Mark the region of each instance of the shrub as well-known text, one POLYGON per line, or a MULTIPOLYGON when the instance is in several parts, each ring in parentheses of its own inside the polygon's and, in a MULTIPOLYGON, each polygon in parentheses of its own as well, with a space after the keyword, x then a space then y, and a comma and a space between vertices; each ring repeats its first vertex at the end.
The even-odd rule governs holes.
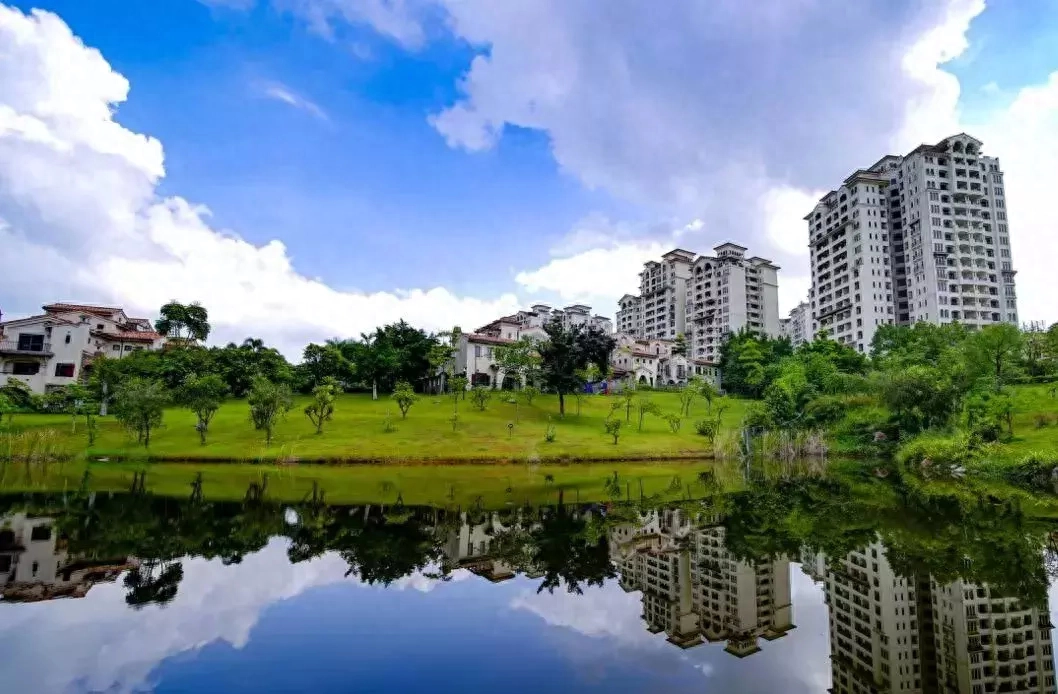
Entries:
POLYGON ((682 424, 682 418, 676 414, 669 414, 664 416, 664 417, 674 435, 680 431, 682 424))
POLYGON ((407 413, 411 407, 418 399, 411 385, 405 381, 399 381, 396 385, 391 397, 395 400, 402 414, 402 419, 406 418, 407 413))
POLYGON ((485 411, 492 396, 492 390, 485 386, 477 386, 472 390, 471 397, 472 401, 479 411, 485 411))
POLYGON ((556 440, 557 436, 557 430, 555 426, 551 421, 551 417, 549 415, 548 420, 547 427, 545 431, 545 441, 548 443, 552 443, 556 440))
POLYGON ((539 389, 533 386, 527 386, 520 391, 520 395, 527 406, 531 406, 534 399, 540 393, 539 389))
POLYGON ((624 423, 621 419, 607 419, 605 422, 605 432, 613 438, 613 444, 617 445, 621 429, 624 423))
POLYGON ((766 429, 771 427, 773 423, 768 410, 765 406, 758 402, 754 402, 749 407, 743 420, 743 427, 754 429, 766 429))
POLYGON ((1043 428, 1051 425, 1054 421, 1052 417, 1048 414, 1044 413, 1040 413, 1035 415, 1034 422, 1036 429, 1043 428))
POLYGON ((152 430, 162 423, 164 409, 168 402, 168 396, 161 381, 131 378, 117 392, 117 418, 131 431, 136 432, 138 440, 148 448, 152 430))
POLYGON ((938 434, 924 434, 909 441, 901 446, 897 453, 897 461, 908 467, 917 467, 926 474, 938 469, 949 469, 964 468, 979 461, 982 453, 980 447, 972 447, 965 436, 949 436, 938 434))
POLYGON ((804 407, 804 425, 809 428, 828 428, 841 420, 845 415, 847 408, 847 404, 841 397, 833 396, 821 396, 809 401, 804 407))
POLYGON ((1054 455, 1046 455, 1038 452, 1034 452, 1027 455, 1015 465, 1005 470, 1005 476, 1011 483, 1036 490, 1050 490, 1054 488, 1055 480, 1055 470, 1058 465, 1054 455))
POLYGON ((271 443, 274 427, 279 417, 289 411, 292 405, 291 393, 289 387, 284 384, 277 384, 262 376, 254 377, 247 399, 250 409, 250 418, 256 429, 265 431, 266 439, 266 445, 271 443))
POLYGON ((711 446, 714 442, 716 437, 720 431, 720 424, 718 420, 710 419, 705 420, 701 420, 695 423, 695 430, 698 435, 708 438, 711 446))

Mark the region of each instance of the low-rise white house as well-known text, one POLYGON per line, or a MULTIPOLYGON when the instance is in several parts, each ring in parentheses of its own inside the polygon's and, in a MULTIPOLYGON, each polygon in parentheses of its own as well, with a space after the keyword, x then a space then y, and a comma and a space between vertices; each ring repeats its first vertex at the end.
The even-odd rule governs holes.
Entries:
POLYGON ((715 364, 703 359, 691 359, 684 355, 673 354, 674 341, 665 339, 642 339, 623 333, 615 334, 617 344, 611 359, 615 380, 647 385, 654 387, 686 385, 691 378, 698 376, 719 386, 719 369, 715 364))
POLYGON ((45 393, 49 388, 69 385, 79 381, 86 366, 100 354, 113 358, 121 358, 135 351, 146 349, 161 349, 166 339, 154 330, 148 319, 128 317, 122 308, 63 303, 43 305, 43 314, 0 323, 0 387, 12 379, 22 380, 34 393, 45 393))

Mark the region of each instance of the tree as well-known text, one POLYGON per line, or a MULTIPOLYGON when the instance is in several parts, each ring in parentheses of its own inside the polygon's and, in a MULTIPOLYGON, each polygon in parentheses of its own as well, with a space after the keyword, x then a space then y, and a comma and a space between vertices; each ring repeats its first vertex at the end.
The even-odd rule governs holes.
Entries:
MULTIPOLYGON (((454 376, 454 360, 461 342, 462 332, 460 326, 454 326, 452 330, 439 333, 435 336, 435 342, 430 348, 427 359, 431 370, 431 375, 445 374, 447 382, 454 376)), ((444 386, 444 380, 442 386, 442 393, 444 386)))
POLYGON ((672 347, 671 352, 673 356, 686 356, 688 352, 688 344, 685 336, 682 332, 677 334, 672 347))
POLYGON ((471 400, 480 411, 484 411, 491 397, 491 389, 486 386, 475 386, 471 392, 471 400))
POLYGON ((392 397, 397 403, 402 415, 402 419, 405 419, 410 408, 418 399, 411 385, 405 381, 401 381, 396 384, 392 397))
POLYGON ((679 392, 679 399, 681 407, 679 412, 683 416, 689 416, 689 412, 692 405, 701 388, 701 380, 696 381, 693 377, 679 392))
MULTIPOLYGON (((516 378, 520 388, 523 383, 528 383, 530 373, 536 370, 539 364, 539 358, 534 341, 526 336, 514 343, 507 345, 501 345, 494 348, 494 358, 500 370, 516 378)), ((502 387, 502 383, 498 385, 502 387)))
POLYGON ((190 344, 205 341, 211 331, 211 327, 208 321, 208 311, 197 302, 185 305, 174 300, 162 306, 159 312, 161 317, 155 322, 155 327, 158 332, 164 335, 186 341, 190 344))
POLYGON ((1020 356, 1024 342, 1021 331, 1015 326, 1010 324, 998 324, 985 327, 970 337, 970 351, 982 364, 986 364, 994 380, 994 388, 998 392, 1005 383, 1005 376, 1016 367, 1017 360, 1020 356))
POLYGON ((315 427, 317 435, 322 434, 323 424, 333 417, 335 401, 338 389, 333 378, 325 377, 326 378, 312 389, 312 399, 303 411, 315 427))
POLYGON ((624 423, 618 419, 607 419, 604 423, 605 430, 608 435, 612 436, 614 445, 617 445, 621 429, 624 423))
POLYGON ((543 383, 558 394, 560 414, 565 414, 565 395, 583 387, 583 370, 594 363, 601 371, 608 367, 610 356, 616 344, 615 339, 593 326, 586 328, 578 324, 567 328, 558 321, 551 321, 543 327, 549 338, 539 345, 541 364, 541 375, 543 383))
POLYGON ((299 366, 303 381, 302 386, 309 391, 322 384, 328 379, 335 384, 345 381, 352 372, 352 366, 345 357, 337 343, 317 344, 311 343, 303 349, 302 362, 299 366))
POLYGON ((138 441, 142 442, 145 447, 149 447, 151 431, 162 424, 164 407, 169 403, 169 397, 161 381, 130 378, 118 390, 116 397, 117 418, 131 431, 136 432, 138 441))
POLYGON ((87 387, 78 383, 70 385, 66 389, 69 407, 72 417, 80 416, 84 417, 89 446, 94 446, 96 434, 98 429, 96 417, 99 405, 92 397, 92 391, 87 387))
POLYGON ((218 374, 192 375, 187 377, 177 393, 176 398, 180 405, 192 411, 196 417, 196 430, 199 434, 201 445, 205 445, 209 425, 222 403, 229 389, 223 380, 218 374))
POLYGON ((15 378, 9 378, 4 386, 0 386, 0 394, 8 401, 7 411, 9 423, 13 421, 14 413, 23 411, 32 410, 34 405, 35 396, 26 383, 19 379, 15 378))
POLYGON ((527 406, 531 406, 533 401, 540 393, 539 389, 532 385, 528 385, 523 388, 520 394, 527 406))
POLYGON ((17 409, 13 402, 2 392, 0 392, 0 425, 3 425, 5 414, 10 422, 13 416, 17 409))
POLYGON ((284 384, 275 383, 263 377, 255 377, 247 399, 250 409, 250 418, 256 429, 264 431, 266 436, 266 445, 270 445, 275 424, 280 417, 290 410, 292 403, 290 388, 284 384))
POLYGON ((454 406, 454 410, 458 411, 458 403, 460 399, 465 399, 468 382, 466 376, 458 375, 449 379, 449 387, 453 400, 454 406))
POLYGON ((638 403, 638 431, 642 431, 644 420, 646 415, 649 414, 657 416, 661 416, 661 410, 657 403, 654 402, 645 398, 641 398, 638 403))

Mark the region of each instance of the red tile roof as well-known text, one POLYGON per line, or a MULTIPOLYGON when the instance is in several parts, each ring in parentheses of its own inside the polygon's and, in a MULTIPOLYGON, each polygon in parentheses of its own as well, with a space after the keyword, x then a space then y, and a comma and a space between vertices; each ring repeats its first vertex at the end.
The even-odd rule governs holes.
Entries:
POLYGON ((475 333, 468 334, 468 342, 496 345, 505 345, 512 344, 516 341, 513 340, 475 333))
POLYGON ((106 316, 118 312, 123 312, 123 308, 117 307, 101 306, 81 304, 76 304, 59 302, 59 303, 45 305, 41 308, 48 313, 64 311, 81 311, 106 316))
POLYGON ((152 342, 162 337, 159 333, 151 331, 125 331, 114 333, 110 333, 98 331, 91 331, 93 336, 113 341, 126 342, 152 342))

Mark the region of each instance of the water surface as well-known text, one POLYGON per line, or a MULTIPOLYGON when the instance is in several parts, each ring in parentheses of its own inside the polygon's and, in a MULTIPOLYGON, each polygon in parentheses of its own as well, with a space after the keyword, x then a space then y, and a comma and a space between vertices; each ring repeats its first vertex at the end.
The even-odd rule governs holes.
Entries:
POLYGON ((385 505, 334 506, 309 498, 293 505, 250 494, 240 503, 126 493, 12 494, 0 497, 0 678, 10 692, 352 692, 397 691, 776 692, 950 692, 1055 691, 1049 600, 1055 564, 1051 523, 1018 500, 918 493, 895 481, 757 480, 740 493, 711 493, 701 499, 617 501, 601 504, 505 505, 501 508, 385 505))

